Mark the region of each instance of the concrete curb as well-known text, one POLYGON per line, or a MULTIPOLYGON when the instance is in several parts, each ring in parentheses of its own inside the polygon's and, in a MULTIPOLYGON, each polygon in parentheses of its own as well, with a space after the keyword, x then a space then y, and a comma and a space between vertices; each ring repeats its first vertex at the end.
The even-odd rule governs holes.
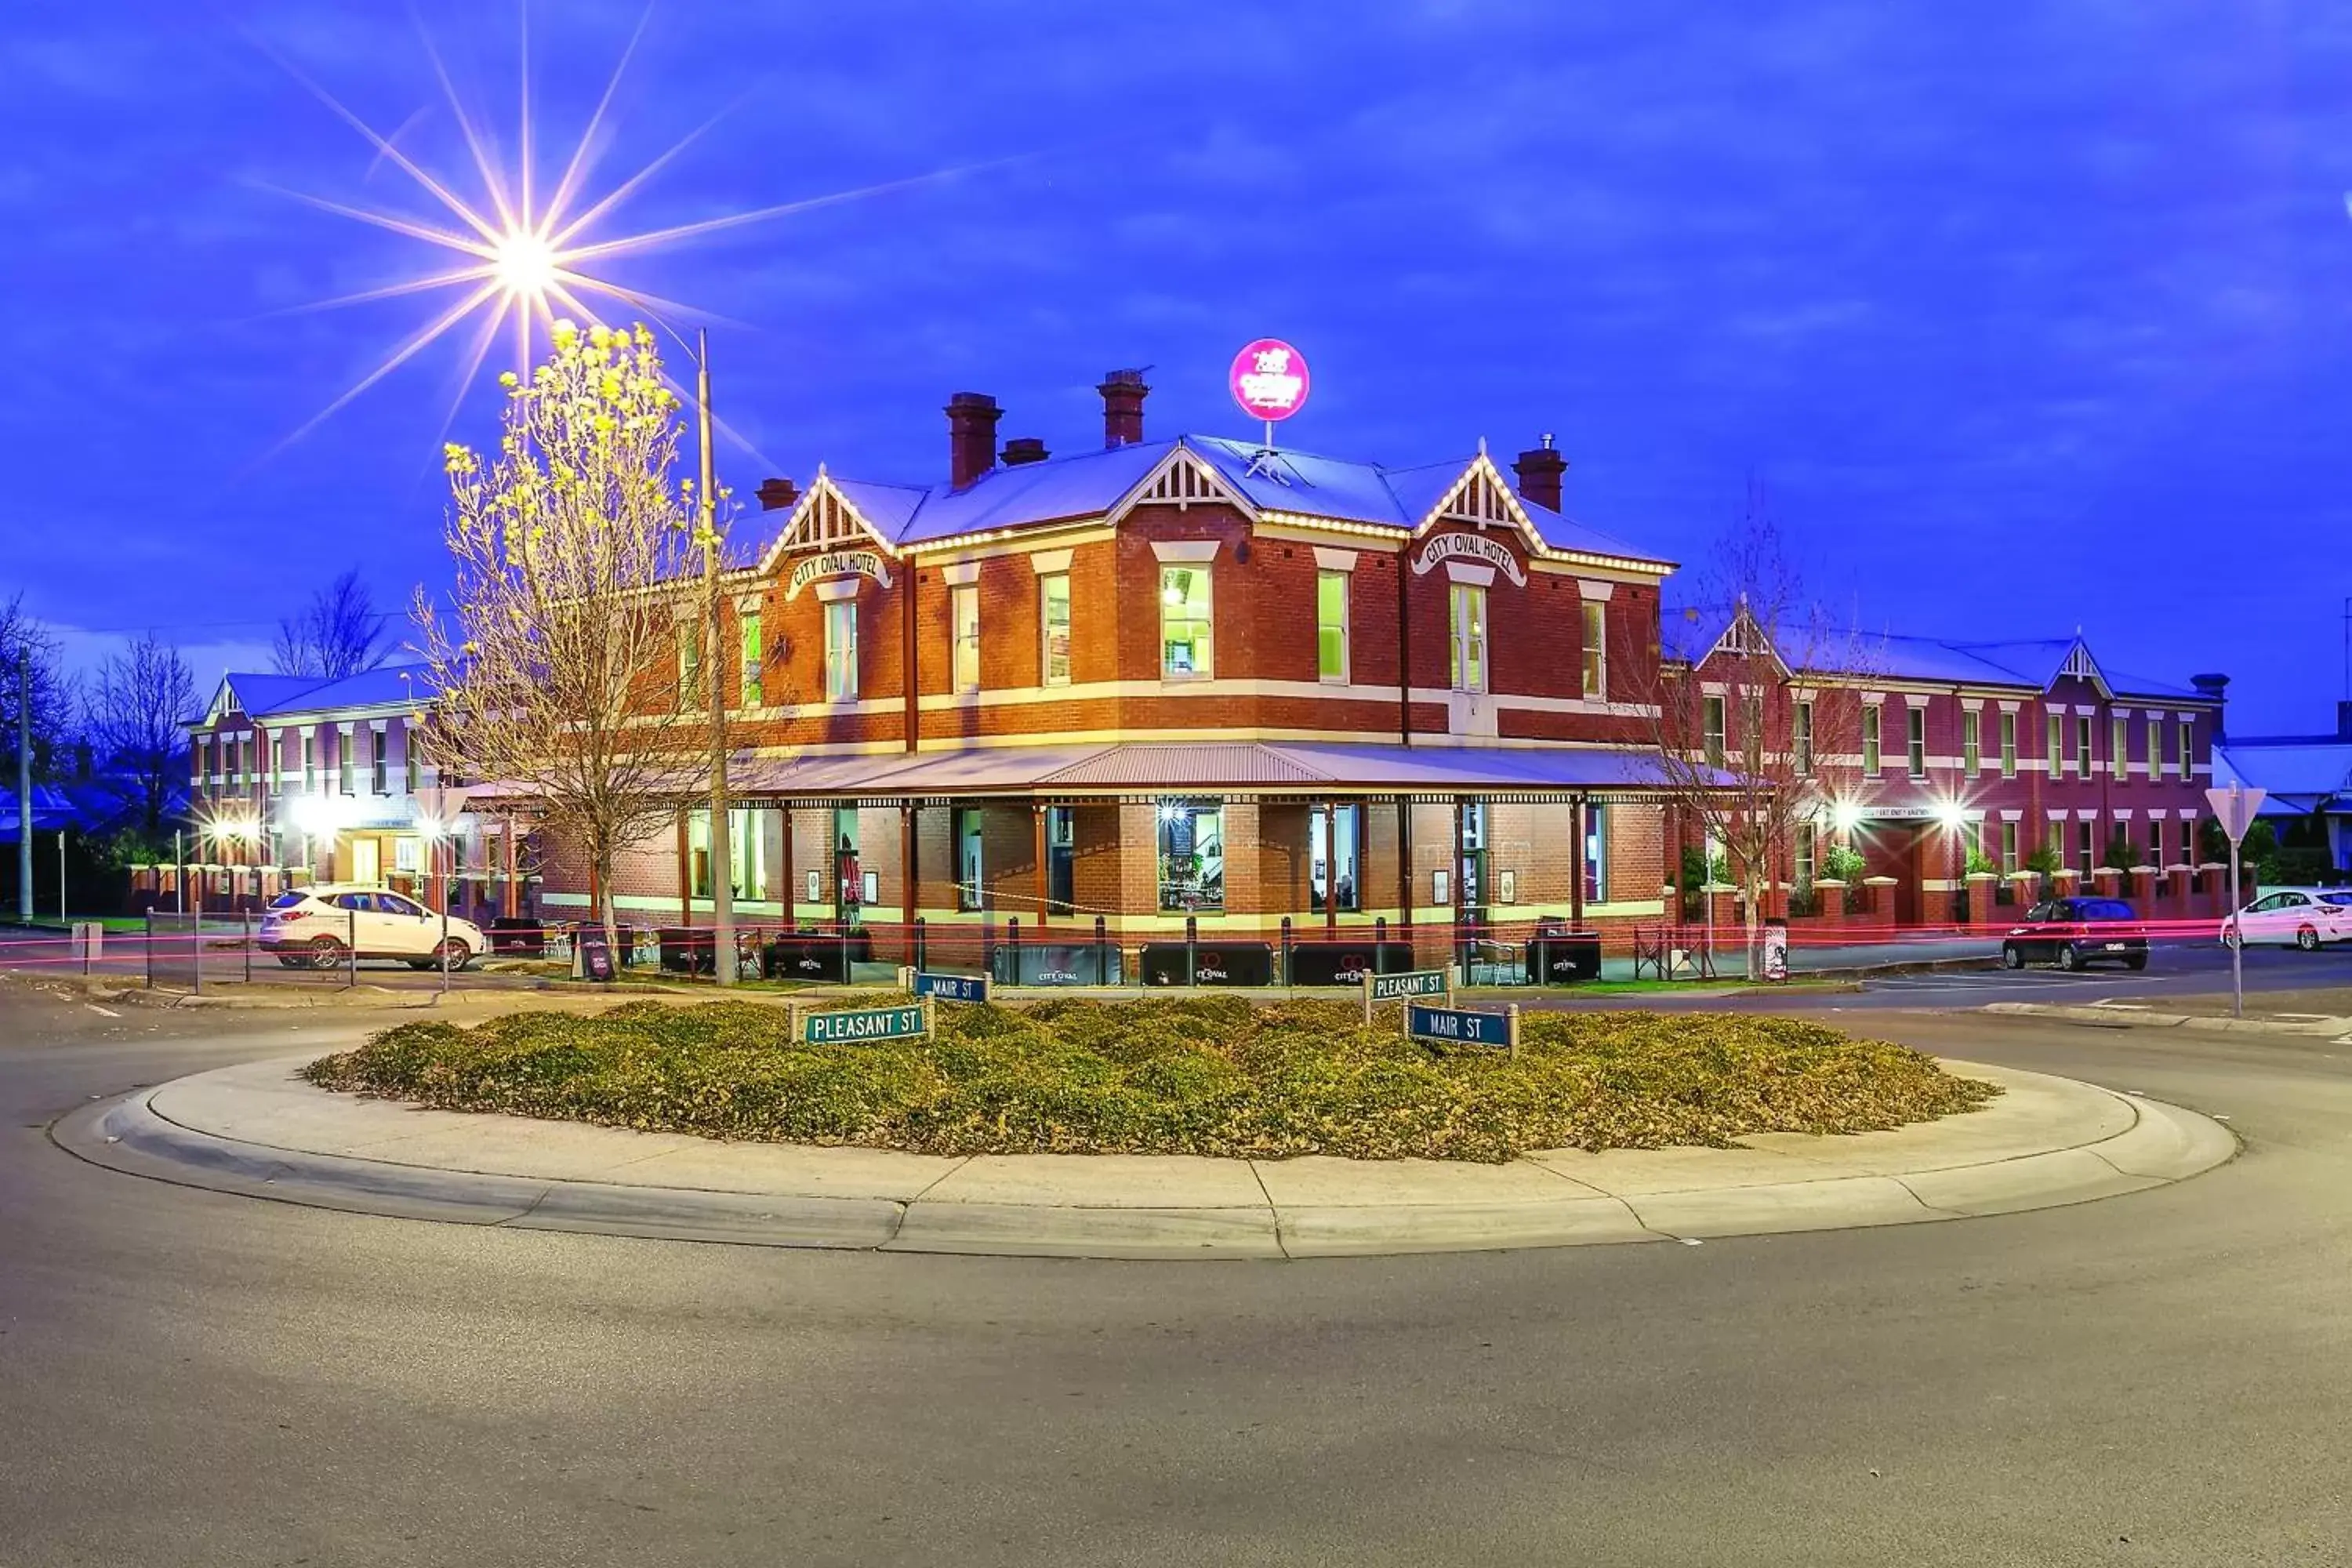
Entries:
POLYGON ((1257 1161, 1055 1155, 939 1158, 869 1150, 731 1144, 673 1135, 436 1111, 326 1093, 293 1079, 295 1058, 215 1070, 77 1110, 50 1130, 60 1147, 100 1166, 176 1184, 349 1212, 488 1226, 768 1246, 1032 1257, 1278 1259, 1723 1237, 1987 1215, 2075 1204, 2168 1184, 2226 1163, 2238 1148, 2230 1131, 2193 1112, 2045 1075, 1956 1062, 1953 1070, 2000 1082, 2008 1093, 1985 1110, 1918 1126, 1841 1138, 1762 1133, 1729 1150, 1553 1151, 1495 1167, 1431 1162, 1257 1161))
POLYGON ((2352 1018, 2333 1016, 2303 1018, 2241 1017, 2166 1012, 2132 1006, 1998 1002, 1983 1005, 1978 1011, 1994 1014, 2046 1016, 2116 1027, 2171 1028, 2187 1027, 2210 1030, 2337 1037, 2352 1033, 2352 1018))

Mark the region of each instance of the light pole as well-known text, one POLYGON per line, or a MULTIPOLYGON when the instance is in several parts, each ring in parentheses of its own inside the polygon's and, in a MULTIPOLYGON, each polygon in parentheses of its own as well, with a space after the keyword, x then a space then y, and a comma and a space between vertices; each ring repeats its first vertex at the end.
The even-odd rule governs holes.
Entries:
POLYGON ((710 795, 709 837, 713 913, 714 981, 719 986, 731 986, 738 977, 731 878, 732 866, 724 684, 727 666, 721 651, 723 630, 720 588, 721 562, 717 531, 713 472, 711 398, 706 329, 698 328, 696 347, 698 468, 698 528, 704 550, 709 647, 705 666, 709 696, 710 795))

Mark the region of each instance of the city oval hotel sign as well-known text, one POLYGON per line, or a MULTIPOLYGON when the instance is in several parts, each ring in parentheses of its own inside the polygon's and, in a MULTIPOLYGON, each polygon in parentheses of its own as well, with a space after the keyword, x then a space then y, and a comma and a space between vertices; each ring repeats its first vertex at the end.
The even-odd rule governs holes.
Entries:
POLYGON ((1446 559, 1463 558, 1498 569, 1517 585, 1525 586, 1527 575, 1510 549, 1500 541, 1476 534, 1454 532, 1433 536, 1412 563, 1414 574, 1425 574, 1446 559))
POLYGON ((835 550, 811 556, 799 563, 789 575, 785 598, 789 601, 796 596, 806 585, 819 579, 851 574, 870 577, 885 589, 892 584, 881 554, 871 550, 835 550))

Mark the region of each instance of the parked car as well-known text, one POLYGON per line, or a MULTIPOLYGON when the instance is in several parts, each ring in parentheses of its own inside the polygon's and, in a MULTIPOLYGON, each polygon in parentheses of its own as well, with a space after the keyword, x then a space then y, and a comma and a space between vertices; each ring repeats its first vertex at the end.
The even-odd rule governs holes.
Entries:
POLYGON ((2241 943, 2290 945, 2312 952, 2327 943, 2352 941, 2352 890, 2315 888, 2273 889, 2223 921, 2220 938, 2225 946, 2241 943))
POLYGON ((257 942, 287 967, 331 968, 346 961, 355 946, 357 958, 401 959, 418 970, 439 966, 446 941, 447 967, 459 971, 490 947, 486 934, 472 922, 454 917, 446 918, 404 895, 374 887, 328 884, 280 893, 265 912, 257 942))
POLYGON ((2062 970, 2077 971, 2093 963, 2119 963, 2131 971, 2144 970, 2147 964, 2149 946, 2146 931, 2130 905, 2119 900, 2093 897, 2054 899, 2034 905, 2004 939, 2001 956, 2005 967, 2018 970, 2030 962, 2053 962, 2062 970))

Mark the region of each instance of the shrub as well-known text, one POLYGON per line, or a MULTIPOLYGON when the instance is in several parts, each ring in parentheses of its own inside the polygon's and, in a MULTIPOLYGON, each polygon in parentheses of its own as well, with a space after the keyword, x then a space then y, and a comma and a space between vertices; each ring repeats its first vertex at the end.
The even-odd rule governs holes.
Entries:
POLYGON ((1802 1020, 1734 1014, 1538 1012, 1523 1016, 1519 1058, 1484 1047, 1433 1047, 1402 1039, 1393 1008, 1365 1028, 1356 1005, 1319 999, 1256 1005, 1244 996, 1209 994, 1120 1000, 1059 998, 1020 1008, 942 1005, 935 1038, 812 1047, 787 1040, 780 1009, 740 1000, 675 1008, 648 1001, 592 1016, 520 1012, 467 1029, 438 1022, 404 1025, 305 1069, 313 1083, 436 1106, 742 1139, 885 1147, 942 1154, 1062 1152, 1281 1156, 1312 1153, 1503 1161, 1531 1148, 1716 1144, 1761 1131, 1850 1131, 1883 1128, 1971 1109, 1997 1091, 1946 1074, 1921 1054, 1802 1020))

